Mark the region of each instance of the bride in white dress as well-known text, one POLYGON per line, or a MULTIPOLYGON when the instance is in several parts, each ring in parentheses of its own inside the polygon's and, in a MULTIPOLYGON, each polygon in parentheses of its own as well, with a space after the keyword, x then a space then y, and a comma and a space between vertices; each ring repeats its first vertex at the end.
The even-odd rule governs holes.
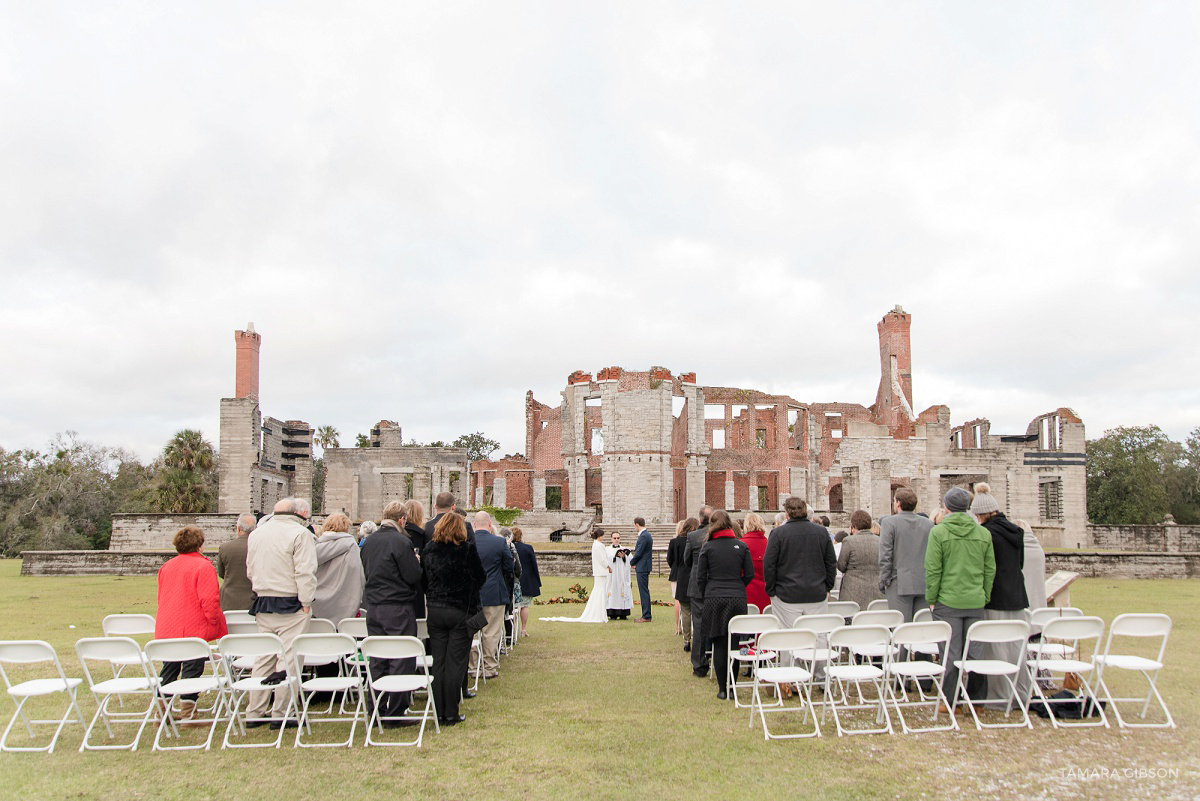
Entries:
POLYGON ((600 541, 604 533, 602 529, 597 527, 592 532, 593 541, 592 552, 592 572, 594 579, 594 584, 582 616, 576 618, 564 617, 551 617, 539 618, 543 621, 560 622, 605 623, 608 619, 606 610, 609 578, 611 573, 611 560, 607 547, 600 541))

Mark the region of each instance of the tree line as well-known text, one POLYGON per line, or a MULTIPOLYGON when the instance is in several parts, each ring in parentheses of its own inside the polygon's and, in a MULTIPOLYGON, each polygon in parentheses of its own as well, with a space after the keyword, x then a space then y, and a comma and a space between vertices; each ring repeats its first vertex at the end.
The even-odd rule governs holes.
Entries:
MULTIPOLYGON (((173 436, 156 458, 146 465, 131 451, 84 441, 73 430, 55 436, 44 451, 0 449, 0 555, 15 556, 24 550, 107 549, 114 513, 163 513, 188 514, 217 512, 219 454, 199 430, 184 429, 173 436)), ((478 432, 458 437, 451 445, 467 448, 470 461, 488 457, 500 444, 478 432)), ((330 426, 321 426, 315 439, 321 448, 337 447, 338 430, 330 426)), ((314 472, 314 498, 318 507, 323 496, 324 461, 317 457, 314 472)))
POLYGON ((1200 525, 1200 427, 1193 429, 1183 442, 1172 441, 1157 425, 1120 427, 1106 431, 1102 437, 1088 441, 1086 458, 1088 519, 1091 523, 1112 525, 1161 523, 1169 513, 1178 524, 1200 525))

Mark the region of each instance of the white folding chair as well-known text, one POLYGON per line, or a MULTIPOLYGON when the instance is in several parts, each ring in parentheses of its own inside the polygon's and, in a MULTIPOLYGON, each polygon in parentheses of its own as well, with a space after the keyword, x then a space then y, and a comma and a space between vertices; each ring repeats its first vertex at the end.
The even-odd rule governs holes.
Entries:
POLYGON ((244 676, 242 669, 235 665, 249 663, 252 667, 257 658, 273 657, 279 661, 285 660, 285 646, 277 635, 269 633, 229 634, 220 640, 220 651, 228 680, 230 693, 228 704, 230 714, 222 742, 222 748, 280 747, 288 721, 298 709, 295 676, 289 675, 283 680, 284 688, 277 684, 263 684, 265 677, 244 676), (251 692, 276 692, 285 688, 288 694, 288 703, 275 740, 255 743, 241 742, 232 742, 231 737, 235 735, 242 737, 246 736, 245 719, 241 709, 241 701, 251 692))
POLYGON ((773 608, 773 604, 769 604, 760 612, 763 614, 774 614, 773 608))
POLYGON ((234 623, 256 622, 256 618, 247 610, 225 610, 224 615, 227 624, 234 623))
MULTIPOLYGON (((358 664, 344 661, 344 657, 358 653, 359 646, 353 637, 345 634, 331 633, 298 635, 292 644, 294 675, 303 676, 304 666, 311 664, 328 664, 334 662, 344 662, 346 675, 307 678, 301 681, 298 688, 301 706, 295 745, 299 747, 348 747, 352 746, 357 724, 363 715, 362 677, 358 664), (353 693, 356 697, 351 717, 333 716, 315 718, 309 713, 312 696, 316 692, 343 693, 346 699, 353 693), (306 731, 311 735, 311 723, 351 722, 350 734, 345 741, 334 743, 303 743, 303 735, 306 731)), ((333 705, 331 700, 329 712, 333 705)))
POLYGON ((1105 625, 1101 617, 1078 617, 1061 617, 1050 619, 1044 623, 1041 642, 1030 644, 1037 647, 1029 654, 1027 665, 1034 694, 1050 714, 1049 718, 1053 727, 1109 727, 1107 719, 1086 676, 1094 670, 1093 662, 1065 656, 1056 648, 1054 653, 1047 655, 1042 649, 1066 645, 1070 655, 1077 654, 1082 644, 1091 640, 1093 653, 1098 650, 1105 625), (1037 681, 1037 674, 1041 669, 1057 674, 1075 673, 1079 677, 1083 693, 1079 700, 1048 698, 1037 681), (1055 714, 1054 706, 1066 703, 1080 703, 1081 715, 1079 722, 1071 722, 1055 714), (1099 713, 1100 720, 1096 722, 1087 722, 1093 711, 1099 713))
POLYGON ((483 678, 482 639, 482 632, 476 632, 472 637, 471 647, 472 651, 477 652, 475 662, 476 666, 473 672, 472 682, 469 689, 473 692, 477 692, 481 678, 486 685, 487 678, 483 678))
POLYGON ((747 606, 747 615, 757 615, 761 614, 761 611, 757 605, 748 603, 747 606))
MULTIPOLYGON (((417 618, 417 632, 416 637, 424 643, 429 639, 427 618, 417 618)), ((425 654, 420 658, 428 668, 432 668, 433 657, 429 654, 425 654)), ((502 636, 497 646, 497 661, 503 652, 503 643, 504 637, 502 636)))
POLYGON ((737 694, 738 688, 754 688, 754 681, 739 682, 738 678, 742 664, 749 664, 753 672, 761 662, 774 658, 774 654, 767 655, 756 647, 757 636, 763 632, 782 628, 779 620, 772 615, 748 614, 733 616, 729 622, 727 634, 727 680, 729 697, 734 701, 735 708, 749 706, 749 704, 741 704, 737 694), (741 654, 737 643, 741 636, 750 636, 756 638, 748 644, 756 651, 752 654, 741 654))
POLYGON ((928 622, 933 620, 932 610, 928 607, 921 607, 916 611, 912 622, 928 622))
POLYGON ((1166 647, 1172 624, 1171 618, 1164 614, 1122 614, 1112 621, 1103 654, 1095 654, 1097 689, 1104 692, 1103 700, 1108 703, 1118 722, 1119 728, 1176 728, 1175 723, 1167 706, 1156 685, 1158 674, 1163 667, 1166 647), (1144 698, 1132 697, 1113 697, 1105 673, 1112 668, 1141 673, 1148 683, 1148 692, 1144 698), (1162 637, 1156 659, 1136 655, 1113 653, 1113 642, 1116 637, 1145 639, 1162 637), (1140 717, 1146 719, 1152 697, 1156 699, 1165 716, 1165 723, 1137 723, 1126 720, 1120 711, 1119 703, 1142 701, 1143 706, 1140 717))
POLYGON ((1044 660, 1056 657, 1065 658, 1074 655, 1075 651, 1069 644, 1060 642, 1054 643, 1045 642, 1042 632, 1047 622, 1065 617, 1083 617, 1083 611, 1073 607, 1046 607, 1029 611, 1029 621, 1031 634, 1037 637, 1039 641, 1028 642, 1027 649, 1028 654, 1031 659, 1036 650, 1044 660))
POLYGON ((347 634, 358 639, 362 639, 368 637, 366 622, 365 618, 354 617, 356 618, 346 618, 338 622, 337 627, 337 633, 347 634))
POLYGON ((1017 696, 1016 679, 1025 668, 1025 644, 1028 640, 1029 628, 1025 620, 981 620, 972 624, 966 634, 963 652, 964 657, 954 662, 959 671, 953 699, 955 707, 960 701, 967 704, 977 728, 1032 728, 1026 704, 1017 696), (994 703, 994 699, 971 699, 967 692, 967 680, 970 673, 1002 677, 1009 687, 1005 717, 1009 717, 1014 703, 1021 712, 1022 719, 1018 722, 1000 723, 984 723, 978 715, 977 706, 981 704, 994 703), (1003 660, 970 658, 971 648, 974 643, 990 644, 1013 643, 1021 643, 1020 655, 1016 664, 1003 660))
POLYGON ((827 608, 826 613, 840 615, 844 620, 843 625, 848 625, 853 616, 860 611, 859 603, 851 601, 832 601, 827 603, 827 608))
POLYGON ((809 672, 813 674, 816 683, 820 683, 821 665, 827 664, 833 658, 833 653, 828 646, 828 634, 834 630, 845 625, 842 615, 826 613, 817 615, 805 615, 795 621, 793 628, 812 631, 818 636, 817 644, 811 649, 795 649, 790 653, 793 659, 799 660, 807 665, 809 672))
POLYGON ((392 746, 420 746, 427 723, 431 718, 440 734, 440 725, 437 719, 431 688, 432 680, 428 671, 428 665, 421 657, 425 656, 424 644, 418 638, 398 636, 371 636, 361 642, 362 651, 365 657, 394 660, 415 658, 417 666, 417 674, 394 674, 374 678, 368 673, 367 684, 372 700, 372 712, 367 724, 365 745, 392 746), (420 715, 388 716, 381 717, 379 713, 381 694, 389 692, 414 692, 424 689, 426 696, 426 703, 420 715), (399 742, 374 739, 373 734, 376 726, 382 731, 383 721, 409 721, 417 719, 421 720, 415 740, 399 742))
MULTIPOLYGON (((882 625, 891 630, 904 623, 903 613, 897 610, 883 609, 868 609, 856 613, 852 616, 851 625, 882 625)), ((859 658, 868 659, 880 659, 893 656, 897 649, 890 643, 851 649, 852 653, 859 658)))
POLYGON ((867 607, 865 611, 870 611, 885 610, 889 609, 888 601, 885 599, 877 599, 868 603, 867 607))
MULTIPOLYGON (((751 708, 750 726, 753 726, 755 708, 757 708, 762 725, 765 739, 793 739, 820 736, 820 730, 811 696, 812 673, 804 668, 796 665, 766 664, 758 666, 755 672, 751 708), (803 722, 812 714, 813 731, 808 733, 776 734, 768 729, 766 713, 791 712, 796 708, 786 706, 783 696, 783 685, 795 686, 799 695, 800 708, 804 711, 803 722), (776 702, 769 707, 762 702, 761 689, 762 685, 773 685, 776 702)), ((795 629, 778 629, 761 632, 758 643, 762 650, 776 653, 781 659, 784 655, 797 651, 811 651, 817 647, 817 634, 811 630, 795 629)))
POLYGON ((946 653, 952 633, 950 624, 942 620, 900 624, 892 633, 891 643, 894 649, 891 656, 884 664, 889 699, 900 721, 903 733, 916 733, 959 729, 953 713, 948 715, 948 725, 936 726, 941 704, 949 709, 949 703, 942 691, 941 682, 945 669, 941 663, 924 660, 898 660, 901 653, 946 653), (926 706, 933 707, 932 725, 924 727, 910 726, 902 709, 926 706), (912 681, 918 699, 911 699, 904 685, 912 681), (920 681, 932 681, 933 695, 927 695, 920 681))
POLYGON ((887 706, 883 668, 870 664, 853 664, 849 657, 854 650, 889 644, 892 632, 884 625, 851 625, 837 628, 829 634, 829 649, 842 659, 828 663, 825 672, 822 712, 823 723, 826 709, 832 711, 839 736, 874 733, 893 733, 887 706), (860 728, 849 728, 843 725, 841 712, 848 712, 875 709, 875 722, 883 726, 860 728), (876 693, 876 703, 869 703, 861 690, 864 683, 872 685, 876 693), (857 699, 856 703, 850 698, 848 686, 853 686, 857 699))
POLYGON ((0 676, 3 680, 9 695, 16 703, 16 708, 0 739, 0 751, 19 752, 52 752, 64 726, 69 722, 87 724, 77 702, 76 692, 83 679, 67 677, 52 646, 42 640, 0 641, 0 676), (70 700, 62 716, 56 719, 31 719, 25 714, 24 707, 30 699, 49 695, 63 691, 70 700), (55 732, 46 746, 12 746, 7 743, 10 732, 18 718, 22 721, 31 739, 35 738, 33 725, 55 725, 55 732), (54 664, 53 677, 30 679, 14 684, 5 669, 4 664, 25 666, 45 662, 54 664))
MULTIPOLYGON (((122 613, 106 615, 102 621, 102 634, 107 637, 123 637, 136 638, 142 636, 153 638, 156 622, 155 617, 149 614, 137 613, 122 613)), ((115 661, 110 662, 114 678, 119 678, 123 670, 127 667, 139 665, 144 660, 144 656, 139 649, 136 661, 129 662, 115 661)), ((123 707, 123 700, 118 693, 117 699, 119 704, 123 707)), ((129 656, 120 658, 134 658, 129 656)))
MULTIPOLYGON (((200 638, 155 639, 145 645, 144 652, 149 663, 182 662, 203 659, 211 673, 194 678, 180 678, 166 684, 159 683, 158 693, 166 699, 165 709, 156 732, 152 750, 209 750, 218 721, 225 705, 225 689, 227 684, 208 643, 200 638), (164 730, 177 739, 181 736, 177 725, 170 714, 176 699, 184 695, 210 693, 215 693, 215 699, 209 710, 210 718, 193 718, 187 721, 191 725, 208 725, 209 733, 203 744, 167 746, 161 744, 164 730)), ((202 711, 197 704, 196 713, 202 711)))
POLYGON ((143 731, 156 710, 163 711, 156 692, 157 677, 150 671, 137 641, 127 637, 82 638, 76 644, 76 653, 88 685, 98 705, 98 709, 87 727, 79 750, 125 750, 136 751, 143 731), (119 744, 91 744, 90 736, 98 721, 102 721, 109 739, 114 737, 114 725, 137 725, 132 742, 119 744), (115 712, 108 709, 113 697, 121 694, 146 696, 145 710, 130 712, 115 712), (92 674, 90 665, 95 662, 105 662, 114 670, 116 665, 129 668, 134 675, 96 681, 92 674))

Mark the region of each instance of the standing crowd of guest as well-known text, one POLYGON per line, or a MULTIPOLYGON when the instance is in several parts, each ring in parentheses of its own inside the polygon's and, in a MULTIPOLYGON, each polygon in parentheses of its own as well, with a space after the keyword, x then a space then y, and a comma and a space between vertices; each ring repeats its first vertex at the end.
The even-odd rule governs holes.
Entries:
MULTIPOLYGON (((957 674, 952 662, 962 658, 966 631, 977 620, 1025 619, 1030 609, 1045 605, 1045 559, 1038 538, 1024 525, 1005 516, 986 482, 969 490, 959 487, 949 489, 933 519, 917 511, 918 499, 914 491, 905 487, 896 489, 891 513, 875 521, 862 509, 850 514, 850 531, 830 536, 828 517, 810 517, 805 500, 789 497, 769 534, 762 516, 750 512, 740 526, 726 511, 703 506, 695 516, 679 523, 666 551, 677 612, 677 632, 683 635, 695 677, 708 676, 710 652, 717 678, 719 698, 726 698, 732 677, 727 675, 726 663, 729 621, 753 605, 762 611, 768 607, 786 629, 794 627, 801 616, 826 613, 829 600, 855 601, 862 610, 882 598, 909 623, 923 607, 952 627, 942 688, 952 698, 957 674)), ((971 699, 1003 699, 1006 684, 973 674, 967 688, 971 699)), ((987 657, 1017 663, 1022 657, 1019 644, 994 647, 987 657)), ((1029 677, 1022 675, 1017 687, 1020 698, 1029 698, 1029 677)))
MULTIPOLYGON (((354 537, 350 519, 342 513, 330 514, 318 531, 310 524, 311 507, 303 498, 283 498, 261 522, 248 513, 238 517, 235 538, 220 545, 216 566, 200 553, 205 533, 195 525, 183 528, 173 540, 179 555, 159 570, 156 638, 198 637, 211 642, 227 634, 224 610, 249 610, 262 632, 276 634, 284 644, 284 656, 257 659, 251 675, 260 678, 291 672, 293 642, 315 617, 337 622, 364 615, 368 635, 417 636, 419 620, 425 620, 434 705, 441 726, 464 722, 459 702, 475 696, 469 685, 471 671, 490 679, 499 676, 498 652, 507 614, 517 613, 512 622, 527 634, 528 605, 541 591, 536 556, 518 528, 498 530, 488 512, 477 512, 473 526, 457 508, 453 494, 443 492, 435 497, 435 516, 427 522, 423 505, 415 500, 388 502, 377 525, 371 520, 360 525, 361 542, 354 537), (471 647, 476 632, 481 634, 479 647, 471 647)), ((289 691, 251 692, 246 727, 295 725, 288 715, 289 691)), ((417 724, 408 716, 409 693, 382 693, 378 718, 385 729, 417 724)), ((371 678, 416 672, 416 660, 370 659, 371 678)), ((163 665, 163 682, 201 675, 204 659, 163 665)), ((193 716, 196 698, 183 698, 179 713, 183 720, 193 716)))

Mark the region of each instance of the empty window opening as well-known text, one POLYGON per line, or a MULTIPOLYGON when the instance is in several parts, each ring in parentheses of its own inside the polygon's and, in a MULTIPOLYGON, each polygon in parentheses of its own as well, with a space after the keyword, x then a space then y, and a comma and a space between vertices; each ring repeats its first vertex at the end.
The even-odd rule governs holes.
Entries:
POLYGON ((724 449, 726 446, 726 433, 724 429, 715 429, 712 433, 712 447, 715 449, 724 449))
POLYGON ((591 431, 591 453, 599 455, 604 453, 604 439, 603 430, 599 428, 593 428, 591 431))
POLYGON ((679 419, 686 402, 686 398, 679 396, 672 396, 672 416, 679 419))
POLYGON ((704 404, 704 419, 709 420, 724 420, 726 406, 719 404, 704 404))
POLYGON ((757 429, 755 433, 755 447, 761 449, 767 448, 767 429, 757 429))

